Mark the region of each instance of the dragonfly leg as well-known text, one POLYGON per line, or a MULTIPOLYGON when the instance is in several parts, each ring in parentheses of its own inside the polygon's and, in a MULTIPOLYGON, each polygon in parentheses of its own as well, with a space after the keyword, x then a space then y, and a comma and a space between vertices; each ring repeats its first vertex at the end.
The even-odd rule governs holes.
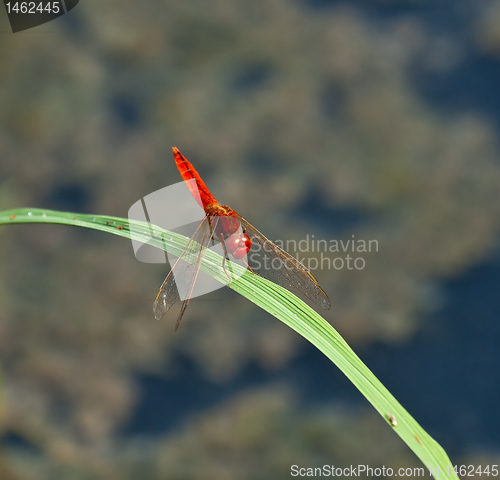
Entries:
POLYGON ((230 284, 232 280, 225 267, 225 265, 226 259, 230 260, 229 259, 225 243, 223 234, 221 234, 221 242, 224 254, 223 257, 223 261, 222 266, 228 278, 230 284))
POLYGON ((245 264, 248 269, 254 274, 255 274, 255 273, 248 263, 243 259, 241 259, 245 264))

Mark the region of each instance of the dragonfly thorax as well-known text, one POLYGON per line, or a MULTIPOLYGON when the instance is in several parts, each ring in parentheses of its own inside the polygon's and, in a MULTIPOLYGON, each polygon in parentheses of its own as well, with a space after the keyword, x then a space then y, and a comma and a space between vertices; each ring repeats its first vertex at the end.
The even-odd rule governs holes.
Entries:
POLYGON ((208 217, 209 216, 233 216, 235 215, 235 211, 228 206, 219 204, 220 203, 215 203, 208 205, 205 207, 205 211, 208 217))
POLYGON ((241 227, 240 220, 238 219, 234 210, 227 206, 218 204, 211 204, 206 209, 207 216, 211 218, 211 222, 215 225, 214 231, 216 236, 225 243, 227 250, 234 258, 239 259, 243 258, 248 252, 251 246, 251 242, 250 238, 246 233, 245 229, 241 232, 241 227))
POLYGON ((210 218, 212 225, 216 225, 214 230, 217 237, 222 240, 227 238, 237 232, 240 227, 240 221, 236 218, 235 213, 230 207, 218 204, 208 205, 206 209, 206 215, 210 218))

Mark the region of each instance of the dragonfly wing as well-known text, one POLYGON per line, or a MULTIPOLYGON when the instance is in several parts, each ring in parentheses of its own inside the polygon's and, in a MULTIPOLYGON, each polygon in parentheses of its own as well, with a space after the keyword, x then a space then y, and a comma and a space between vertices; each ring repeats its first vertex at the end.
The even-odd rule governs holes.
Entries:
POLYGON ((153 308, 154 315, 157 320, 161 319, 170 308, 180 299, 178 291, 176 286, 174 277, 173 270, 177 264, 177 262, 170 271, 168 275, 161 286, 160 290, 155 300, 153 308))
POLYGON ((247 257, 250 268, 257 274, 291 291, 300 295, 304 295, 322 308, 327 309, 331 308, 331 303, 328 297, 319 285, 316 279, 308 269, 297 259, 292 256, 269 240, 246 220, 238 214, 236 215, 252 240, 252 245, 247 257))
POLYGON ((156 319, 160 319, 176 302, 182 298, 183 302, 177 324, 176 329, 178 328, 180 321, 190 299, 198 274, 201 263, 212 236, 209 217, 205 217, 200 224, 181 255, 172 268, 162 285, 154 303, 153 310, 156 319))

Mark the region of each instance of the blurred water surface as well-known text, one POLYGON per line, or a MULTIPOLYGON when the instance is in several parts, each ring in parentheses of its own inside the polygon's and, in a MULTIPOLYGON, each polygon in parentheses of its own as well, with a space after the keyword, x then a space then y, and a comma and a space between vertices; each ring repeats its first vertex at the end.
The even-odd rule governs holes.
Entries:
MULTIPOLYGON (((500 197, 500 2, 400 0, 227 1, 151 2, 85 0, 59 20, 16 35, 9 33, 6 15, 0 12, 0 208, 33 207, 123 216, 140 197, 180 180, 170 150, 174 144, 192 161, 219 202, 227 203, 273 240, 332 239, 377 239, 378 251, 361 254, 367 264, 363 270, 318 269, 314 272, 334 305, 325 315, 415 418, 445 447, 455 464, 499 464, 498 405, 500 398, 498 375, 498 246, 500 197)), ((273 479, 290 477, 290 466, 355 465, 410 467, 420 463, 335 366, 285 327, 227 288, 192 301, 179 331, 174 335, 175 311, 157 323, 152 316, 152 303, 168 267, 136 262, 129 242, 95 232, 50 225, 4 227, 0 233, 0 364, 2 372, 0 475, 1 480, 116 479, 273 479)), ((301 257, 320 259, 320 251, 300 253, 301 257)))

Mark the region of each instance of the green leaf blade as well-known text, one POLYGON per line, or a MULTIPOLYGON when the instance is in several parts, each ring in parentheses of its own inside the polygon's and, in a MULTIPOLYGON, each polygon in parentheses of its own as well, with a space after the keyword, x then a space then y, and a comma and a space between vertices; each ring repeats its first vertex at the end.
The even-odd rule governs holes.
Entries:
MULTIPOLYGON (((304 302, 289 291, 246 270, 234 263, 227 261, 227 268, 237 273, 237 277, 228 286, 277 318, 294 330, 314 345, 333 362, 351 381, 424 464, 428 470, 438 467, 440 472, 448 477, 446 467, 449 472, 449 478, 458 478, 453 472, 453 467, 443 448, 432 438, 425 431, 397 401, 360 359, 332 326, 304 302), (394 416, 396 424, 392 425, 390 419, 394 416)), ((98 215, 78 214, 39 209, 26 208, 0 212, 0 225, 46 223, 68 225, 94 229, 142 242, 164 250, 176 256, 180 256, 188 241, 186 237, 147 223, 131 221, 123 218, 98 215)), ((211 250, 207 250, 201 269, 221 282, 226 284, 226 276, 222 266, 222 257, 211 250)))

